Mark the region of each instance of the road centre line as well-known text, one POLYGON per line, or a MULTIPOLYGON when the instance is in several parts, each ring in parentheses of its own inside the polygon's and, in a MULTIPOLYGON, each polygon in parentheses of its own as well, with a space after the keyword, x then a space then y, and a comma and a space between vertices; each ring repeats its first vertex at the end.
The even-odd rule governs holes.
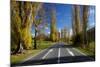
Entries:
POLYGON ((59 64, 60 60, 60 47, 58 50, 58 61, 57 61, 59 64))
POLYGON ((45 59, 49 53, 53 51, 53 49, 51 49, 41 58, 44 59, 45 59))

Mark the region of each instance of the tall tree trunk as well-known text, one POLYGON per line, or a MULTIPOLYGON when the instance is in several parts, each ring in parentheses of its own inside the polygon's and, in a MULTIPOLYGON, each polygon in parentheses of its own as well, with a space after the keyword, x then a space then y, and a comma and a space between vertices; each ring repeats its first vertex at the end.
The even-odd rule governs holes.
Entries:
POLYGON ((79 29, 81 29, 80 26, 80 6, 76 5, 74 5, 74 21, 75 27, 74 25, 75 29, 75 33, 78 34, 79 34, 81 30, 79 29))
POLYGON ((87 29, 88 17, 88 6, 84 5, 83 8, 83 48, 87 48, 85 47, 88 46, 87 35, 87 29))
POLYGON ((81 33, 81 29, 80 16, 80 6, 76 5, 74 5, 73 8, 73 15, 72 13, 73 19, 72 17, 73 21, 72 25, 73 31, 73 40, 74 44, 80 44, 81 40, 80 33, 81 33))
POLYGON ((12 33, 14 32, 11 32, 11 36, 12 34, 15 39, 14 43, 15 43, 17 47, 16 47, 15 51, 14 51, 10 54, 17 54, 19 51, 22 52, 21 47, 22 46, 21 43, 21 39, 20 35, 21 37, 20 32, 20 26, 21 20, 20 15, 21 11, 20 10, 21 6, 21 2, 13 1, 11 1, 12 5, 11 6, 11 13, 12 11, 11 16, 11 22, 12 20, 11 24, 12 22, 11 29, 13 31, 14 31, 15 34, 12 33), (17 22, 16 20, 17 18, 17 22), (18 4, 19 4, 19 5, 18 6, 18 4), (17 10, 17 11, 16 12, 16 10, 17 10))
POLYGON ((15 51, 11 53, 13 54, 22 53, 21 45, 20 36, 18 39, 17 47, 15 51))
POLYGON ((35 28, 35 32, 34 43, 34 49, 37 49, 37 39, 36 38, 37 34, 37 30, 35 28))
POLYGON ((56 34, 56 12, 53 8, 51 12, 51 17, 50 30, 50 38, 52 42, 55 42, 56 41, 56 37, 55 32, 56 34))

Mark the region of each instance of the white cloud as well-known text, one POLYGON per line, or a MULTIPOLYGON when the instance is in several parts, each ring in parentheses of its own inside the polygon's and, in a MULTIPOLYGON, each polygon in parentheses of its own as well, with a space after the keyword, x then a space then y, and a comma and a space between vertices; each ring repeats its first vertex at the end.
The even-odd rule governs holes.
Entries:
POLYGON ((88 26, 90 27, 94 27, 95 25, 95 23, 93 22, 88 26))
POLYGON ((89 25, 91 26, 95 26, 95 23, 93 22, 89 25))
POLYGON ((47 33, 50 34, 50 31, 47 33))
POLYGON ((36 36, 34 35, 36 34, 32 33, 32 37, 36 36))
POLYGON ((61 33, 61 28, 59 28, 59 32, 61 33))
POLYGON ((93 23, 90 23, 87 29, 87 30, 90 29, 95 26, 95 22, 91 22, 93 23))
POLYGON ((73 34, 72 27, 70 30, 70 36, 74 35, 73 34))

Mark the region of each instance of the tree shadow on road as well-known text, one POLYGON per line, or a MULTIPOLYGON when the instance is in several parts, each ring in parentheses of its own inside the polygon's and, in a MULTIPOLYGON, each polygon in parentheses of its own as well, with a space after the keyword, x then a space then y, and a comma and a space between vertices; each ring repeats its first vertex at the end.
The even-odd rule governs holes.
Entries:
POLYGON ((82 62, 86 62, 95 61, 95 57, 93 56, 69 56, 65 57, 61 57, 59 60, 61 61, 58 63, 58 57, 56 58, 43 59, 37 60, 33 60, 27 61, 23 63, 21 63, 11 64, 11 67, 20 66, 28 66, 35 65, 39 65, 52 64, 56 64, 65 63, 69 63, 82 62))

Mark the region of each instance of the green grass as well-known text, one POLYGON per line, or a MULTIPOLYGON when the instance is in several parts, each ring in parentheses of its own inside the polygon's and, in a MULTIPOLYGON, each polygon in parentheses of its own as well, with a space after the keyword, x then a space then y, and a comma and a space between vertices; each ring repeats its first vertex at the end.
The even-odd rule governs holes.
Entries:
POLYGON ((21 62, 27 58, 31 55, 33 55, 34 57, 35 54, 40 52, 42 50, 24 50, 26 51, 22 54, 11 55, 11 63, 16 63, 21 62))
MULTIPOLYGON (((47 48, 48 48, 54 44, 54 43, 47 41, 43 41, 41 42, 37 42, 37 49, 29 50, 25 50, 24 53, 21 54, 11 55, 11 63, 17 63, 21 62, 31 56, 34 56, 43 50, 47 48)), ((33 45, 34 45, 34 44, 33 43, 33 45)))
POLYGON ((54 43, 47 41, 42 41, 44 42, 39 42, 38 45, 38 49, 45 49, 53 45, 54 43))
POLYGON ((94 56, 95 54, 95 42, 91 42, 90 44, 89 42, 89 47, 88 48, 84 48, 84 49, 80 47, 77 47, 77 49, 78 49, 84 53, 89 56, 94 56))

